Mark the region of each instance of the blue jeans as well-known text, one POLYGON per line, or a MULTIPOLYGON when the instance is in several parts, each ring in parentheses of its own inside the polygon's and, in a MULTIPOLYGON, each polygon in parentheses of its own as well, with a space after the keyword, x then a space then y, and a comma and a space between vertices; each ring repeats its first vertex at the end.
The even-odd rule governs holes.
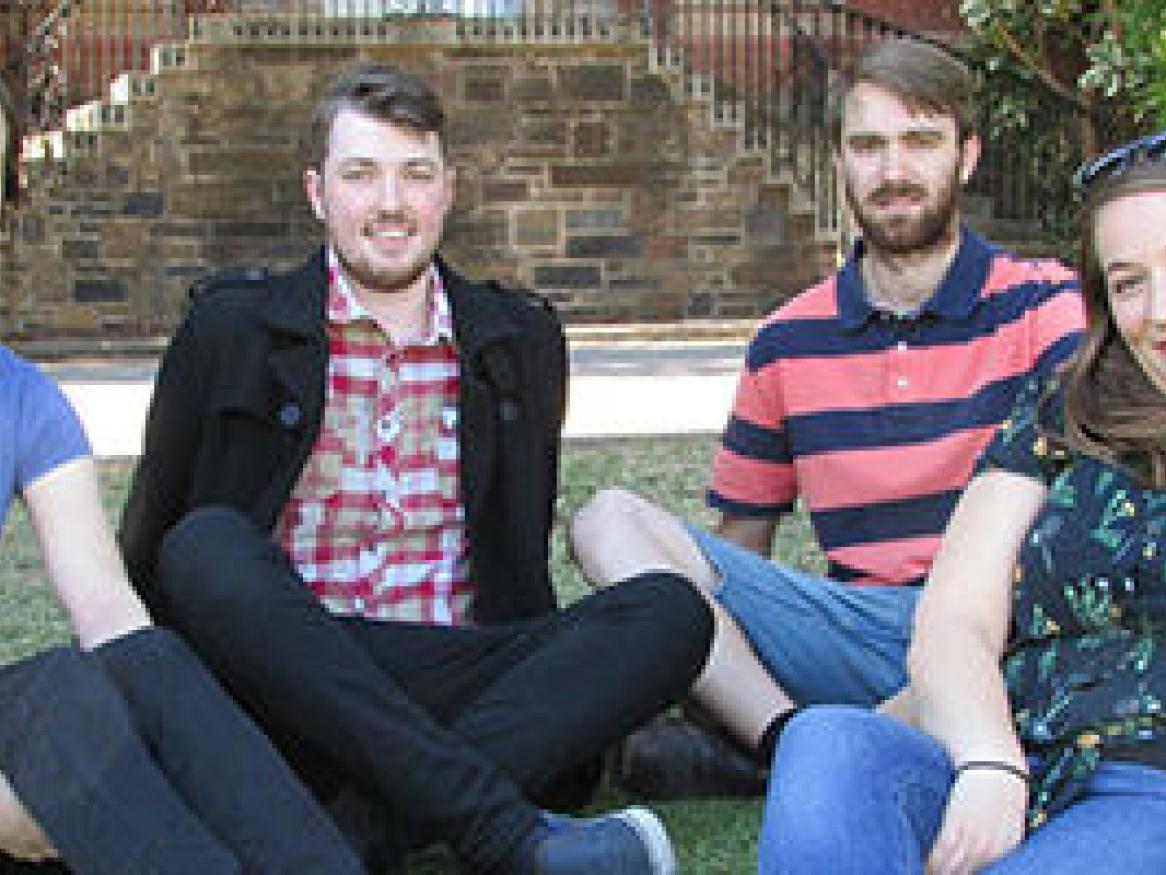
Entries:
POLYGON ((692 526, 690 535, 719 575, 716 598, 739 625, 762 665, 795 702, 806 704, 840 703, 872 706, 896 693, 906 682, 906 654, 911 635, 913 613, 921 588, 910 586, 851 586, 784 566, 692 526))
POLYGON ((334 826, 259 731, 236 707, 175 635, 152 627, 117 639, 89 652, 62 646, 0 669, 0 768, 57 849, 65 865, 19 863, 0 853, 0 872, 72 872, 78 875, 261 875, 358 875, 362 865, 334 826))
MULTIPOLYGON (((938 832, 954 771, 947 754, 931 736, 883 715, 847 706, 820 706, 805 711, 791 721, 781 739, 774 763, 759 848, 759 874, 770 875, 781 873, 848 875, 923 873, 926 856, 938 832)), ((1131 763, 1105 762, 1079 800, 1028 837, 1016 850, 981 872, 993 875, 1106 875, 1136 875, 1166 872, 1166 771, 1131 763)))

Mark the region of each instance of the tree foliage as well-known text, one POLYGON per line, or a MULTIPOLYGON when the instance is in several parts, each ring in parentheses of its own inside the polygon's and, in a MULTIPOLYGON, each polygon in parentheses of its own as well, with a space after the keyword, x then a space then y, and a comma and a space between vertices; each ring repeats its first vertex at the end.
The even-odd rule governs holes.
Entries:
POLYGON ((985 73, 984 130, 991 144, 990 153, 1007 153, 1010 160, 1022 162, 1035 199, 1041 204, 1042 222, 1055 236, 1070 241, 1076 233, 1076 215, 1070 181, 1074 169, 1084 160, 1139 131, 1166 125, 1166 3, 1161 0, 960 0, 960 14, 974 36, 969 51, 971 58, 985 73))
MULTIPOLYGON (((1166 125, 1166 4, 1160 0, 960 0, 961 15, 973 33, 979 37, 977 51, 988 70, 1000 77, 1010 77, 1052 94, 1067 107, 1073 107, 1085 119, 1083 148, 1087 154, 1105 145, 1114 133, 1124 135, 1128 128, 1166 125)), ((1000 124, 1024 122, 1022 118, 998 118, 1000 124)), ((1015 106, 1002 108, 1016 113, 1015 106)))

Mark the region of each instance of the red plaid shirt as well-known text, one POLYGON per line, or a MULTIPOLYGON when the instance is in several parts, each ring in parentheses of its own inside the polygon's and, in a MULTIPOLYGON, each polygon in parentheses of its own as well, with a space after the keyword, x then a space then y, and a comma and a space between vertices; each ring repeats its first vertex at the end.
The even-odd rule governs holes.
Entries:
POLYGON ((467 578, 466 541, 459 483, 459 447, 457 437, 458 371, 449 303, 438 272, 433 268, 427 337, 402 345, 394 344, 352 292, 330 253, 327 310, 329 353, 326 400, 320 432, 308 460, 276 526, 275 535, 306 583, 333 614, 456 625, 466 620, 473 594, 467 578))

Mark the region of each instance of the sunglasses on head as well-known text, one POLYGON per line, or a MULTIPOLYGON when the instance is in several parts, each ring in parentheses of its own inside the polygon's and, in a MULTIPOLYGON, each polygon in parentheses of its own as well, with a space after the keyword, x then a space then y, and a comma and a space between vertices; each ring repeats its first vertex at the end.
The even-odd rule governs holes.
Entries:
POLYGON ((1079 168, 1074 176, 1074 186, 1081 195, 1087 193, 1092 184, 1100 178, 1118 175, 1135 166, 1166 160, 1166 129, 1121 145, 1079 168))

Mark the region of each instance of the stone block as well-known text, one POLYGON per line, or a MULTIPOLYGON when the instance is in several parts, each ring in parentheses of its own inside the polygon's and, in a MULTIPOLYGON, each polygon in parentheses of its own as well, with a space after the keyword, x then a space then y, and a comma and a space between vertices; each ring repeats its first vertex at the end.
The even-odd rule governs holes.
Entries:
POLYGON ((514 81, 511 87, 510 100, 516 103, 531 103, 550 102, 555 98, 552 83, 548 77, 522 77, 514 81))
POLYGON ((610 126, 604 122, 580 122, 575 126, 574 135, 574 152, 577 157, 588 158, 603 157, 610 152, 612 144, 612 138, 610 126))
POLYGON ((279 239, 287 235, 288 227, 286 222, 278 221, 223 221, 212 224, 212 236, 217 239, 236 240, 253 238, 261 240, 279 239))
POLYGON ((513 218, 514 226, 514 243, 519 246, 553 246, 559 243, 559 214, 557 210, 549 209, 525 209, 516 211, 513 218))
POLYGON ((157 218, 163 214, 164 206, 164 197, 161 191, 141 191, 128 194, 123 208, 123 215, 146 218, 157 218))
POLYGON ((591 229, 610 229, 623 227, 625 222, 623 210, 616 208, 602 208, 600 209, 569 209, 566 213, 566 226, 568 230, 591 229))
POLYGON ((487 214, 473 219, 459 218, 451 222, 447 227, 446 238, 453 244, 464 247, 489 246, 505 246, 509 243, 508 226, 506 216, 502 214, 487 214))
POLYGON ((502 103, 506 100, 505 86, 501 79, 488 78, 490 79, 472 79, 464 82, 464 100, 469 103, 502 103))
POLYGON ((551 167, 551 185, 559 187, 581 187, 588 186, 611 187, 632 187, 647 183, 656 169, 655 165, 648 165, 638 162, 622 162, 616 161, 597 164, 558 164, 551 167))
POLYGON ((96 259, 99 255, 101 249, 99 241, 90 239, 64 239, 61 244, 61 252, 62 258, 75 261, 96 259))
POLYGON ((566 246, 566 254, 570 257, 600 258, 611 257, 639 257, 641 250, 641 242, 636 236, 628 235, 617 235, 605 236, 577 236, 568 238, 566 246))
POLYGON ((729 246, 741 244, 741 238, 739 234, 698 234, 693 235, 690 242, 695 245, 718 246, 729 246))
POLYGON ((451 148, 467 145, 475 145, 485 143, 508 143, 512 137, 515 127, 512 115, 508 112, 500 110, 488 112, 462 112, 451 116, 447 129, 451 148))
POLYGON ((119 302, 126 301, 129 297, 127 287, 123 281, 112 279, 79 279, 73 282, 72 299, 78 303, 90 303, 119 302))
POLYGON ((562 120, 558 120, 538 118, 534 119, 525 118, 520 129, 521 138, 524 143, 533 145, 565 147, 567 145, 568 131, 566 123, 562 120))
POLYGON ((601 285, 601 272, 598 265, 590 264, 536 264, 533 271, 533 281, 536 288, 584 289, 597 288, 601 285))
POLYGON ((628 79, 624 65, 604 64, 592 64, 584 66, 571 66, 560 68, 559 79, 561 98, 567 100, 590 102, 617 102, 625 99, 628 91, 628 79))
POLYGON ((528 183, 524 180, 489 179, 482 182, 482 203, 513 202, 525 202, 528 197, 528 183))

